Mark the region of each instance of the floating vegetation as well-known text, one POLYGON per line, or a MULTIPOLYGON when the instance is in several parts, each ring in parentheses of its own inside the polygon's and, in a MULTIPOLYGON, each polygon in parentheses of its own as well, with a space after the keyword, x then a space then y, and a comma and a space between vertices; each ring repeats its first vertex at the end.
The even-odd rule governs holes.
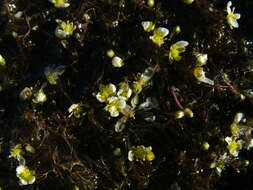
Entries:
POLYGON ((0 189, 16 189, 43 190, 47 189, 76 190, 99 190, 188 189, 213 190, 238 188, 252 189, 253 149, 253 54, 252 17, 253 1, 181 0, 105 0, 98 1, 54 0, 29 1, 25 0, 0 0, 0 183, 0 189))

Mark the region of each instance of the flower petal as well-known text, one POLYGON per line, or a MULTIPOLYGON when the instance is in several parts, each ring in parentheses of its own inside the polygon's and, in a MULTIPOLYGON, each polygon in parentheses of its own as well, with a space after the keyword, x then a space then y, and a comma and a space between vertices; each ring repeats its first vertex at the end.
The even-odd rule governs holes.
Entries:
POLYGON ((231 28, 235 27, 233 28, 238 28, 239 26, 239 25, 236 19, 235 19, 231 17, 229 19, 230 26, 231 28))
POLYGON ((108 85, 112 92, 113 93, 117 92, 116 91, 116 86, 113 84, 111 83, 108 85))
POLYGON ((160 27, 156 29, 158 33, 159 33, 162 38, 163 38, 169 34, 169 30, 168 29, 163 27, 160 27))
POLYGON ((235 19, 240 19, 241 15, 239 13, 235 13, 234 16, 235 19))
POLYGON ((155 26, 155 24, 151 21, 143 21, 141 24, 144 30, 144 31, 149 32, 153 30, 154 30, 155 26))
POLYGON ((232 6, 232 2, 230 0, 227 4, 227 13, 230 14, 231 12, 231 8, 230 7, 232 6))
POLYGON ((177 45, 183 48, 184 48, 190 44, 186 41, 182 41, 184 40, 180 41, 179 41, 174 44, 177 45))

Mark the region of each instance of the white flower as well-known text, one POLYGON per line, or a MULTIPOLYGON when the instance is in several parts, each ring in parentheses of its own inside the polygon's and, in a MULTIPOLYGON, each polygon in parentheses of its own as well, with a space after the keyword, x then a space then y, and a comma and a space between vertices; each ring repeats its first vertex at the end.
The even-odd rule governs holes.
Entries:
POLYGON ((134 108, 133 108, 130 106, 126 104, 126 105, 122 110, 121 108, 121 113, 128 118, 135 118, 135 112, 134 108))
POLYGON ((76 27, 75 27, 73 22, 67 21, 66 22, 58 19, 56 21, 58 24, 57 29, 56 27, 55 33, 56 37, 60 38, 61 39, 69 38, 73 33, 76 27))
POLYGON ((210 164, 210 168, 215 168, 216 173, 220 176, 222 171, 225 167, 226 165, 229 161, 230 160, 228 155, 226 154, 228 153, 225 153, 222 155, 216 160, 210 164))
POLYGON ((35 153, 35 149, 32 145, 28 144, 25 146, 25 150, 31 153, 35 153))
POLYGON ((103 102, 108 101, 108 98, 116 93, 116 89, 115 85, 110 83, 111 84, 105 85, 100 85, 99 88, 100 92, 96 94, 96 97, 98 101, 103 102))
POLYGON ((35 103, 42 103, 46 101, 47 99, 47 97, 43 90, 44 89, 40 89, 37 93, 35 93, 33 101, 35 103))
POLYGON ((243 146, 242 144, 243 144, 242 140, 237 140, 237 141, 233 139, 230 137, 226 137, 225 140, 226 141, 228 145, 227 146, 228 151, 229 149, 229 153, 235 157, 237 157, 239 153, 239 150, 241 150, 243 146))
POLYGON ((88 13, 84 13, 83 18, 83 19, 87 24, 89 22, 91 18, 89 14, 88 13))
POLYGON ((7 63, 6 62, 4 58, 5 57, 2 57, 1 53, 0 56, 0 65, 3 66, 7 63))
POLYGON ((22 149, 22 145, 20 144, 19 144, 15 145, 15 146, 11 148, 10 152, 10 156, 8 157, 13 158, 14 158, 18 160, 20 160, 20 158, 23 158, 24 152, 22 149))
POLYGON ((210 146, 208 142, 204 141, 202 144, 202 149, 204 150, 208 150, 210 146))
POLYGON ((198 66, 202 66, 206 64, 208 59, 208 54, 204 54, 200 53, 196 55, 196 59, 197 57, 196 61, 196 65, 198 66))
POLYGON ((153 42, 159 46, 160 46, 164 43, 165 37, 169 34, 169 30, 168 29, 163 27, 158 27, 160 28, 156 28, 154 31, 152 36, 150 36, 150 38, 153 42))
POLYGON ((104 109, 109 112, 110 112, 111 117, 117 117, 119 116, 119 112, 126 107, 126 103, 125 100, 122 99, 117 97, 110 97, 108 103, 104 109))
POLYGON ((132 93, 132 91, 129 87, 127 90, 123 89, 119 89, 119 92, 118 90, 117 95, 123 99, 127 100, 131 95, 132 93))
POLYGON ((82 104, 80 103, 78 104, 73 104, 69 107, 68 112, 70 113, 69 117, 71 117, 73 114, 76 118, 80 118, 83 113, 83 111, 82 104))
POLYGON ((180 111, 175 112, 175 117, 176 119, 180 119, 184 117, 185 115, 185 114, 182 110, 178 110, 180 111))
POLYGON ((180 61, 182 58, 182 56, 180 56, 180 52, 181 53, 185 52, 186 48, 189 44, 187 41, 182 41, 184 40, 180 41, 179 41, 171 45, 169 53, 169 59, 172 63, 173 60, 178 61, 180 61))
POLYGON ((155 24, 151 21, 143 21, 141 24, 144 30, 144 31, 149 32, 155 29, 155 24))
POLYGON ((138 146, 132 146, 128 153, 128 160, 131 161, 135 161, 133 160, 140 161, 151 161, 155 159, 155 155, 152 151, 152 147, 151 146, 147 147, 143 146, 144 145, 140 145, 138 146))
POLYGON ((33 88, 31 87, 25 87, 20 93, 19 95, 20 99, 25 100, 29 99, 30 98, 31 98, 33 92, 33 88))
POLYGON ((27 166, 23 165, 19 165, 16 169, 16 174, 20 181, 20 185, 27 185, 32 184, 34 183, 36 179, 35 174, 35 172, 30 170, 29 169, 27 166))
POLYGON ((56 8, 66 8, 70 6, 70 3, 68 3, 68 0, 49 0, 49 2, 53 3, 56 8))
POLYGON ((135 93, 138 94, 142 91, 143 87, 149 82, 154 75, 156 71, 156 68, 149 67, 139 76, 138 77, 137 81, 134 81, 132 84, 132 88, 135 93))
POLYGON ((205 76, 205 73, 202 67, 195 67, 194 71, 193 72, 194 75, 197 80, 199 80, 199 81, 210 85, 214 85, 214 81, 213 81, 205 76))
POLYGON ((47 66, 44 71, 44 73, 49 83, 53 85, 56 85, 58 80, 60 76, 61 75, 63 74, 65 70, 65 66, 59 65, 61 66, 49 65, 51 66, 47 66))
POLYGON ((131 97, 132 93, 132 90, 129 86, 127 82, 121 82, 119 85, 119 89, 117 93, 117 96, 125 100, 127 100, 131 97))
POLYGON ((239 26, 238 21, 237 23, 238 18, 239 20, 241 15, 237 13, 234 13, 235 7, 232 8, 232 11, 231 9, 232 3, 230 0, 227 4, 227 21, 231 29, 236 28, 240 27, 239 26))
POLYGON ((187 108, 186 108, 183 110, 185 115, 190 118, 193 118, 194 114, 191 109, 187 108))
POLYGON ((125 64, 124 63, 122 59, 120 57, 116 56, 112 58, 112 65, 115 67, 121 67, 125 64))

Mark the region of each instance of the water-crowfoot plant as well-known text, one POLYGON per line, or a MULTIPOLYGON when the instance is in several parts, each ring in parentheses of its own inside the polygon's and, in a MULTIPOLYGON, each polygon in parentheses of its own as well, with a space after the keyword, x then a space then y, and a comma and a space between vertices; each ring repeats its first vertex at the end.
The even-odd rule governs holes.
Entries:
POLYGON ((118 117, 120 112, 122 112, 120 111, 126 107, 126 103, 124 99, 117 97, 113 97, 115 96, 111 97, 108 100, 108 102, 104 109, 109 112, 110 112, 111 117, 118 117))
POLYGON ((132 94, 132 90, 129 85, 128 82, 122 82, 118 84, 119 88, 119 89, 117 93, 117 96, 127 101, 131 96, 132 94))
POLYGON ((32 97, 33 93, 33 88, 31 87, 25 87, 20 93, 19 95, 20 99, 25 100, 30 99, 32 97))
POLYGON ((239 18, 240 20, 241 15, 237 13, 234 13, 235 7, 232 8, 232 11, 231 9, 232 3, 230 0, 227 4, 226 10, 227 14, 227 22, 229 25, 231 29, 236 28, 240 27, 239 26, 238 22, 237 21, 239 18))
POLYGON ((61 65, 60 66, 50 65, 51 66, 47 66, 44 71, 45 76, 49 83, 53 85, 56 85, 58 80, 59 80, 59 77, 64 73, 65 69, 65 67, 61 65))
POLYGON ((169 34, 169 30, 167 28, 163 27, 157 27, 159 28, 155 28, 153 32, 153 34, 154 35, 150 36, 150 38, 153 42, 159 46, 162 46, 160 45, 164 44, 165 40, 166 40, 166 36, 169 34))
POLYGON ((34 153, 36 152, 35 148, 30 144, 27 144, 25 147, 25 149, 27 152, 34 153))
POLYGON ((196 54, 196 63, 195 61, 196 66, 200 66, 199 67, 206 65, 206 64, 208 60, 208 54, 205 54, 200 53, 196 54))
POLYGON ((198 81, 211 85, 214 85, 214 81, 206 77, 206 75, 204 71, 203 67, 195 67, 193 73, 193 74, 198 81))
POLYGON ((229 149, 229 153, 235 157, 237 157, 239 153, 239 149, 240 151, 243 147, 243 141, 241 140, 237 140, 233 139, 230 137, 226 137, 225 140, 228 145, 227 146, 228 151, 229 149))
POLYGON ((123 66, 124 65, 124 61, 122 60, 123 59, 118 56, 114 56, 112 59, 112 64, 114 67, 118 67, 118 68, 123 66))
POLYGON ((35 103, 43 103, 47 101, 47 97, 42 88, 40 89, 34 94, 34 98, 31 100, 35 103))
POLYGON ((137 76, 137 80, 132 83, 132 87, 133 91, 137 94, 141 93, 142 89, 147 85, 150 80, 154 75, 156 71, 156 67, 148 67, 144 72, 137 76))
POLYGON ((24 154, 24 151, 22 149, 22 145, 21 144, 17 144, 11 148, 10 152, 10 156, 8 157, 13 158, 14 158, 18 160, 22 159, 24 154))
POLYGON ((56 19, 56 21, 58 24, 58 25, 55 30, 55 34, 57 38, 63 39, 68 38, 72 36, 74 31, 76 28, 76 27, 73 22, 68 21, 70 20, 65 21, 59 20, 61 19, 56 19))
POLYGON ((35 171, 30 170, 27 166, 23 165, 19 165, 16 169, 16 174, 19 179, 19 184, 22 185, 29 185, 34 183, 36 179, 35 175, 35 171))
MULTIPOLYGON (((221 155, 215 159, 215 161, 210 164, 210 168, 213 169, 215 169, 215 172, 218 173, 216 174, 220 176, 226 165, 230 162, 231 162, 231 158, 226 154, 228 153, 225 153, 221 155)), ((215 156, 217 156, 216 154, 215 156)))
POLYGON ((180 54, 186 51, 186 47, 190 44, 186 41, 179 41, 175 43, 170 46, 170 49, 168 54, 165 55, 170 57, 169 58, 170 63, 174 61, 175 59, 175 61, 179 61, 183 58, 182 57, 180 54))
POLYGON ((235 115, 233 123, 230 125, 231 135, 232 133, 231 137, 225 137, 225 141, 228 143, 227 148, 229 151, 229 153, 235 157, 237 157, 239 153, 240 150, 244 148, 246 149, 250 149, 252 146, 252 139, 251 135, 252 131, 252 128, 240 122, 243 121, 243 120, 246 121, 246 120, 243 113, 240 112, 235 115))
POLYGON ((73 189, 77 190, 116 189, 127 189, 131 190, 146 189, 227 189, 241 183, 249 190, 252 186, 250 181, 244 182, 250 178, 252 165, 252 103, 252 58, 251 27, 251 0, 239 1, 195 0, 112 0, 96 1, 60 0, 26 1, 9 0, 0 2, 0 83, 0 166, 5 175, 0 175, 0 187, 8 189, 73 189), (239 23, 241 15, 234 11, 243 13, 243 21, 239 23), (230 29, 237 29, 237 33, 230 29))
POLYGON ((69 117, 73 116, 77 118, 81 118, 80 117, 85 115, 85 113, 83 109, 83 104, 81 103, 77 103, 79 104, 73 104, 68 108, 69 116, 69 117))
POLYGON ((66 8, 70 6, 69 0, 49 0, 49 2, 53 3, 56 8, 66 8))
POLYGON ((153 31, 155 28, 155 24, 151 21, 143 21, 141 24, 144 30, 144 31, 149 32, 153 31))
POLYGON ((128 160, 131 161, 151 161, 155 159, 155 155, 152 151, 152 147, 151 146, 147 147, 143 146, 144 145, 140 145, 138 146, 132 146, 129 151, 128 154, 128 160))
POLYGON ((99 87, 99 91, 96 95, 97 100, 101 102, 105 102, 109 100, 108 99, 112 96, 116 94, 116 87, 115 85, 110 83, 111 84, 106 85, 102 85, 102 83, 99 87))

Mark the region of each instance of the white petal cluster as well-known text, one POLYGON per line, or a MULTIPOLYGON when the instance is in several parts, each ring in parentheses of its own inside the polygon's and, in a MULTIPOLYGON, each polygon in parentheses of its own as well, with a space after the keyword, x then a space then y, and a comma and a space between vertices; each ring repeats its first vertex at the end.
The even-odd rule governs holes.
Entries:
POLYGON ((53 85, 56 85, 59 78, 64 72, 65 71, 65 67, 61 65, 60 66, 50 65, 46 67, 44 71, 44 74, 49 83, 53 85))
POLYGON ((40 89, 37 93, 34 94, 33 102, 36 103, 42 103, 46 101, 47 99, 47 97, 43 90, 44 89, 40 89))
POLYGON ((229 152, 232 156, 237 157, 239 153, 239 151, 243 148, 247 149, 251 149, 253 146, 253 140, 251 136, 252 131, 252 127, 248 126, 243 124, 242 121, 246 121, 246 118, 245 118, 243 113, 239 112, 235 115, 233 123, 230 126, 231 133, 232 135, 225 138, 226 143, 228 144, 227 147, 227 148, 229 152))
POLYGON ((114 56, 112 59, 112 64, 114 67, 118 67, 119 68, 123 66, 124 64, 123 60, 118 56, 114 56))
POLYGON ((155 28, 155 24, 151 21, 143 21, 141 24, 144 30, 144 31, 149 32, 153 31, 155 28))
POLYGON ((70 4, 68 0, 49 0, 49 2, 53 3, 56 8, 66 8, 70 6, 70 4))
POLYGON ((113 67, 119 68, 123 66, 125 65, 123 64, 125 64, 123 60, 120 56, 116 55, 114 51, 112 49, 108 49, 106 53, 107 57, 111 58, 111 62, 113 67))
POLYGON ((238 22, 237 21, 239 18, 240 20, 241 15, 237 13, 234 13, 235 8, 234 6, 231 10, 232 3, 230 0, 227 4, 226 10, 227 14, 227 22, 229 25, 231 29, 236 28, 240 27, 239 26, 238 22))
POLYGON ((169 30, 167 28, 161 27, 157 27, 159 28, 155 28, 152 36, 150 36, 150 38, 153 42, 159 46, 162 46, 160 45, 164 44, 165 38, 169 33, 169 30))
POLYGON ((108 101, 108 103, 105 107, 105 110, 109 112, 110 112, 111 117, 118 117, 121 110, 125 108, 126 104, 125 100, 122 99, 118 97, 110 97, 108 101))
POLYGON ((208 54, 206 54, 198 53, 196 56, 196 66, 202 66, 206 65, 208 58, 208 54))
POLYGON ((55 34, 57 38, 63 39, 68 38, 73 35, 73 33, 76 28, 73 22, 67 21, 63 21, 58 19, 55 21, 59 24, 58 25, 55 30, 55 34))
POLYGON ((182 40, 180 41, 179 41, 175 43, 170 46, 169 57, 170 62, 175 61, 173 60, 178 61, 180 61, 182 58, 183 57, 179 54, 184 52, 186 51, 186 47, 190 44, 186 41, 182 40))
POLYGON ((83 105, 80 103, 76 104, 72 104, 68 109, 69 115, 69 117, 73 116, 77 118, 79 118, 83 115, 85 115, 85 112, 83 110, 83 105))
POLYGON ((30 170, 27 166, 23 165, 19 165, 16 169, 16 174, 19 179, 20 186, 21 185, 27 185, 32 184, 34 183, 36 179, 35 174, 35 172, 30 170))
POLYGON ((111 83, 107 85, 100 85, 99 90, 100 90, 96 95, 97 100, 100 102, 104 102, 108 101, 108 98, 114 95, 115 93, 116 95, 116 86, 113 84, 111 83))
POLYGON ((126 102, 130 97, 132 93, 132 91, 126 82, 123 82, 119 84, 119 89, 117 92, 116 86, 113 84, 104 85, 100 85, 100 90, 96 95, 96 97, 98 101, 106 103, 106 105, 104 109, 110 113, 111 117, 118 117, 120 112, 121 114, 126 106, 126 102))

